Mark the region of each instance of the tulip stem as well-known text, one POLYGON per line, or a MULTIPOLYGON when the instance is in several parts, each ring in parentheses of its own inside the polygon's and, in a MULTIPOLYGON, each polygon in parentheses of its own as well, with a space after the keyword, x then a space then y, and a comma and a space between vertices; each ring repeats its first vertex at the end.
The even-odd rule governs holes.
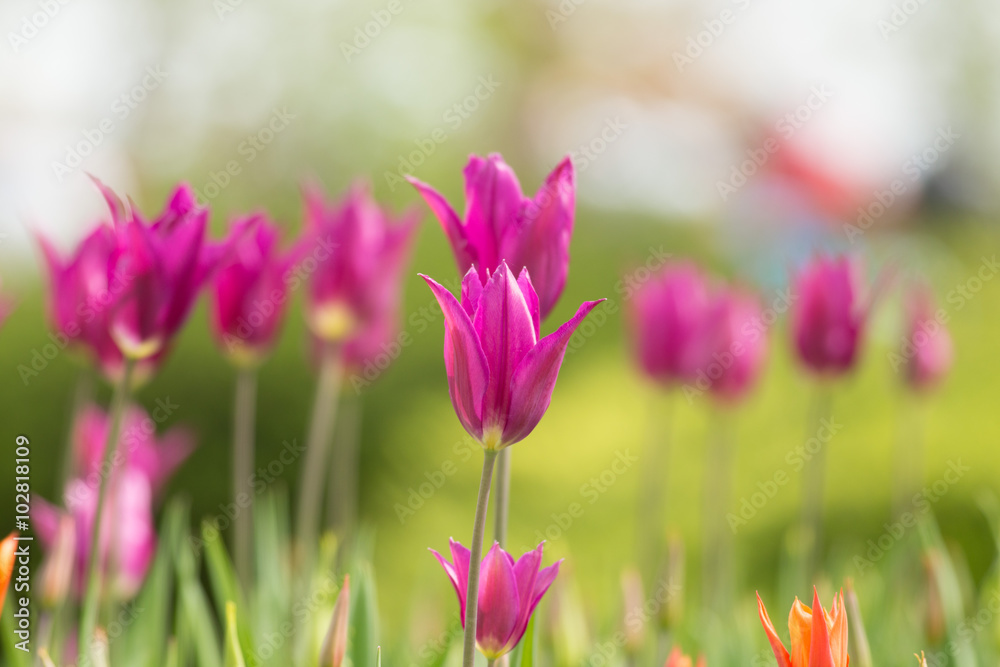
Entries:
POLYGON ((705 608, 710 611, 719 613, 726 608, 726 598, 729 588, 728 536, 725 523, 725 511, 729 501, 729 492, 731 484, 731 467, 732 447, 728 419, 729 415, 717 410, 711 413, 711 425, 708 439, 705 466, 705 512, 704 521, 705 539, 703 557, 703 584, 705 608))
POLYGON ((99 476, 97 500, 90 539, 88 571, 78 641, 79 649, 78 653, 80 665, 90 660, 90 648, 97 622, 103 584, 103 573, 101 565, 101 532, 103 521, 103 512, 111 476, 114 470, 123 414, 129 397, 134 366, 134 361, 126 358, 122 376, 115 388, 112 400, 110 422, 104 448, 103 461, 99 476))
POLYGON ((496 486, 494 540, 503 548, 506 544, 509 509, 509 504, 511 469, 511 455, 510 446, 500 451, 497 462, 496 474, 497 488, 496 486))
MULTIPOLYGON (((297 534, 301 555, 306 563, 312 560, 306 555, 311 553, 317 540, 323 476, 337 410, 343 371, 338 346, 327 344, 323 354, 306 444, 306 457, 303 469, 297 513, 297 534)), ((304 571, 302 575, 308 579, 310 573, 304 571)))
POLYGON ((466 599, 464 643, 463 648, 463 667, 473 667, 475 654, 479 585, 479 575, 481 564, 485 523, 493 472, 498 452, 493 450, 484 450, 484 462, 478 495, 470 556, 466 599))
MULTIPOLYGON (((802 518, 804 546, 804 572, 807 579, 799 585, 808 585, 816 573, 819 560, 823 513, 823 491, 825 476, 826 442, 821 442, 819 449, 806 461, 803 480, 803 493, 802 518)), ((830 394, 827 386, 819 386, 813 398, 810 427, 806 440, 819 440, 818 432, 821 428, 825 419, 830 416, 830 394)))
POLYGON ((648 431, 643 453, 643 473, 639 482, 640 486, 636 498, 635 528, 636 532, 636 557, 644 580, 652 580, 655 576, 666 530, 667 515, 664 509, 664 501, 669 502, 670 452, 673 428, 674 397, 671 392, 665 396, 658 392, 650 397, 648 431))
POLYGON ((252 504, 250 495, 247 491, 252 477, 255 454, 255 412, 257 389, 257 372, 255 368, 242 368, 237 372, 234 402, 233 447, 233 496, 236 515, 234 522, 235 562, 237 574, 242 585, 248 591, 252 581, 251 555, 252 551, 252 504))

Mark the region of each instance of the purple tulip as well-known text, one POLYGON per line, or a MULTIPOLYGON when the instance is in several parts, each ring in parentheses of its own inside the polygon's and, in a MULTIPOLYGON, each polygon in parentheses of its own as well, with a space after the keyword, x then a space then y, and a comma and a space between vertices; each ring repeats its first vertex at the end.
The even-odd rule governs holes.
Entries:
MULTIPOLYGON (((188 431, 178 428, 171 429, 158 438, 153 431, 154 422, 141 407, 132 404, 126 411, 123 419, 115 465, 112 476, 120 469, 132 469, 142 474, 149 482, 154 493, 161 491, 169 478, 194 449, 194 438, 188 431)), ((110 422, 109 416, 96 406, 90 406, 81 411, 74 426, 73 441, 78 476, 87 480, 96 480, 102 469, 104 453, 110 422)))
MULTIPOLYGON (((482 561, 479 577, 478 612, 476 627, 476 642, 479 649, 490 661, 513 650, 524 635, 532 613, 556 577, 562 560, 546 568, 541 568, 543 543, 517 560, 495 543, 482 561)), ((436 551, 431 550, 444 568, 458 596, 464 628, 470 557, 470 551, 454 540, 449 540, 453 563, 449 562, 436 551)))
POLYGON ((325 202, 321 192, 314 188, 307 188, 305 194, 307 233, 307 245, 303 251, 302 270, 310 273, 307 301, 307 320, 312 331, 320 340, 330 343, 345 343, 355 335, 367 331, 374 321, 396 320, 401 302, 402 273, 408 260, 419 218, 415 213, 404 214, 397 224, 390 213, 375 202, 365 184, 355 184, 341 204, 330 205, 325 202))
POLYGON ((759 376, 767 351, 767 336, 761 325, 761 309, 759 301, 755 295, 736 289, 729 289, 721 292, 716 298, 708 313, 708 337, 711 343, 711 354, 700 374, 711 383, 711 392, 723 401, 735 402, 744 397, 753 386, 759 376))
MULTIPOLYGON (((137 593, 147 573, 156 549, 156 537, 153 523, 152 504, 153 493, 149 481, 139 470, 126 468, 113 478, 102 514, 100 554, 100 562, 107 581, 116 599, 130 599, 137 593)), ((61 524, 65 525, 64 517, 71 518, 75 543, 72 580, 75 594, 83 594, 90 555, 90 538, 95 518, 98 492, 97 487, 82 479, 74 479, 66 486, 67 511, 55 507, 37 497, 33 500, 31 510, 33 527, 42 544, 52 557, 57 557, 61 539, 65 540, 65 531, 61 531, 61 524)))
POLYGON ((286 308, 289 285, 286 277, 294 259, 293 253, 280 253, 278 247, 279 230, 262 214, 236 220, 232 226, 232 236, 235 240, 232 251, 223 261, 212 280, 213 303, 212 314, 213 332, 219 344, 234 362, 241 365, 254 365, 260 362, 275 343, 286 308))
POLYGON ((906 307, 907 313, 908 335, 904 343, 905 372, 908 384, 915 390, 924 390, 935 386, 949 372, 953 359, 953 344, 949 333, 944 323, 948 315, 942 311, 935 312, 932 292, 927 287, 921 286, 911 290, 907 297, 906 307))
POLYGON ((123 357, 109 332, 109 312, 118 295, 126 286, 117 276, 108 274, 108 267, 116 246, 114 231, 110 226, 101 224, 85 237, 70 257, 64 261, 48 240, 39 237, 50 279, 50 319, 55 332, 70 344, 85 348, 96 365, 107 377, 117 377, 122 369, 123 357))
POLYGON ((464 220, 460 219, 445 199, 430 186, 412 177, 408 179, 418 190, 440 222, 451 244, 460 271, 465 272, 475 265, 483 285, 504 260, 517 271, 527 268, 537 289, 541 316, 545 319, 556 304, 566 283, 569 264, 569 247, 574 223, 575 181, 573 166, 569 156, 559 163, 533 198, 524 197, 516 175, 499 154, 491 154, 485 159, 472 154, 464 170, 466 205, 464 220))
POLYGON ((870 300, 866 301, 862 295, 863 277, 861 264, 848 256, 833 257, 817 256, 795 275, 792 292, 797 298, 792 307, 791 322, 795 346, 801 361, 812 371, 818 374, 832 376, 839 375, 853 368, 870 308, 870 300))
POLYGON ((630 311, 630 325, 635 353, 644 372, 651 378, 666 385, 696 381, 698 373, 703 367, 712 351, 705 330, 712 299, 707 279, 693 263, 686 262, 669 265, 636 288, 630 311))
POLYGON ((110 334, 126 358, 137 360, 147 359, 165 350, 188 316, 200 290, 228 248, 228 242, 216 245, 206 241, 207 209, 197 207, 193 193, 189 186, 182 184, 175 189, 164 211, 152 223, 147 223, 130 207, 127 213, 113 192, 101 185, 102 191, 111 209, 114 226, 115 247, 106 266, 106 275, 122 281, 123 287, 110 310, 110 334))
POLYGON ((539 339, 539 301, 525 268, 516 279, 502 260, 498 269, 491 273, 484 287, 474 267, 465 275, 461 290, 461 302, 445 288, 426 276, 422 276, 431 288, 444 314, 445 322, 444 354, 451 400, 463 427, 488 450, 498 450, 522 440, 533 430, 547 410, 569 339, 583 319, 600 301, 583 302, 573 318, 546 337, 539 339))

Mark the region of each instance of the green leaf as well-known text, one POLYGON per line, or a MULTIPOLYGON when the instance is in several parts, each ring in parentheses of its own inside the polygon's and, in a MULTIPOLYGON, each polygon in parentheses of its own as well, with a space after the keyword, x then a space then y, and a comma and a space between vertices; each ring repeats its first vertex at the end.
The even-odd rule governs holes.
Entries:
MULTIPOLYGON (((235 569, 219 532, 206 520, 202 525, 202 537, 207 569, 216 606, 221 614, 228 614, 227 605, 231 602, 241 609, 247 608, 242 589, 239 584, 235 569)), ((244 650, 253 648, 251 633, 246 620, 241 616, 237 628, 238 636, 244 650)), ((224 624, 228 623, 228 616, 220 616, 220 622, 224 624)))
POLYGON ((201 667, 221 667, 222 648, 215 620, 207 597, 201 585, 198 575, 198 563, 197 552, 204 548, 201 539, 193 539, 187 526, 187 511, 181 533, 174 547, 174 556, 178 580, 178 620, 185 625, 186 635, 191 640, 196 663, 201 667))
POLYGON ((225 667, 247 667, 240 644, 239 635, 237 628, 237 622, 236 605, 232 602, 228 602, 225 607, 226 623, 225 658, 224 663, 225 667))
POLYGON ((370 563, 364 562, 356 565, 356 573, 351 576, 352 581, 357 583, 351 597, 350 629, 352 634, 349 651, 352 666, 372 665, 375 661, 375 652, 379 642, 378 637, 379 633, 376 586, 370 563))

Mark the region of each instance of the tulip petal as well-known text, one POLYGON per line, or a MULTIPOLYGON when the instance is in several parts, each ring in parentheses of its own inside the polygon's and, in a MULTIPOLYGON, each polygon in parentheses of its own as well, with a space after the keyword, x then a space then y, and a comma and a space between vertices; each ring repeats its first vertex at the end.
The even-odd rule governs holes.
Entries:
POLYGON ((540 315, 539 298, 533 286, 528 269, 524 267, 518 276, 517 281, 523 295, 528 306, 532 318, 536 341, 540 336, 540 315))
POLYGON ((521 604, 518 594, 518 584, 514 569, 496 542, 483 560, 480 576, 480 585, 478 605, 478 616, 476 638, 481 651, 489 657, 495 657, 504 653, 509 639, 517 626, 521 604))
POLYGON ((818 595, 818 591, 814 588, 811 643, 810 641, 809 667, 834 667, 834 663, 826 612, 822 607, 818 595))
POLYGON ((537 342, 531 313, 526 298, 517 282, 505 263, 501 262, 500 267, 494 272, 485 286, 473 322, 482 350, 489 365, 490 380, 483 404, 482 419, 484 430, 494 428, 503 433, 507 422, 511 403, 512 377, 519 363, 537 342))
POLYGON ((572 319, 544 338, 526 354, 515 371, 511 381, 511 405, 502 441, 505 446, 516 443, 528 435, 540 421, 548 407, 569 340, 581 322, 603 300, 584 302, 572 319))
POLYGON ((473 319, 478 308, 483 291, 483 286, 475 266, 471 266, 463 278, 461 289, 461 301, 462 305, 468 314, 473 319))
POLYGON ((789 618, 790 644, 790 654, 791 664, 796 667, 809 665, 812 637, 813 611, 796 598, 790 611, 789 618))
POLYGON ((492 267, 498 267, 503 258, 500 253, 499 236, 508 225, 517 226, 523 196, 519 183, 513 171, 498 154, 491 154, 485 159, 472 154, 463 172, 465 180, 466 203, 465 220, 465 235, 471 245, 477 249, 478 256, 474 259, 480 266, 480 275, 484 276, 484 271, 492 267))
POLYGON ((758 609, 761 622, 767 635, 779 667, 791 667, 790 656, 777 634, 758 592, 757 596, 758 602, 758 609))
POLYGON ((490 378, 490 369, 472 322, 467 312, 449 291, 429 277, 421 275, 430 287, 444 314, 446 324, 445 329, 444 355, 451 399, 459 419, 468 432, 478 439, 482 437, 483 404, 490 378))
POLYGON ((830 636, 831 650, 836 667, 848 667, 848 635, 847 616, 844 603, 842 590, 834 599, 831 614, 831 631, 830 636))
POLYGON ((569 249, 573 228, 575 200, 575 178, 571 159, 567 156, 556 166, 532 200, 526 203, 523 213, 524 220, 520 226, 508 226, 501 247, 501 253, 510 260, 514 268, 526 267, 541 287, 539 293, 542 317, 546 317, 555 305, 565 286, 569 264, 569 249))
POLYGON ((541 564, 543 544, 539 544, 537 548, 524 554, 513 564, 513 568, 517 582, 518 597, 520 601, 520 606, 517 623, 508 643, 510 650, 514 647, 526 630, 534 606, 530 603, 534 598, 535 588, 539 573, 539 568, 541 564))
POLYGON ((453 250, 460 271, 465 271, 475 263, 479 263, 475 246, 470 244, 466 236, 466 228, 449 203, 433 188, 427 184, 415 178, 408 176, 407 180, 416 188, 439 221, 448 238, 453 250))

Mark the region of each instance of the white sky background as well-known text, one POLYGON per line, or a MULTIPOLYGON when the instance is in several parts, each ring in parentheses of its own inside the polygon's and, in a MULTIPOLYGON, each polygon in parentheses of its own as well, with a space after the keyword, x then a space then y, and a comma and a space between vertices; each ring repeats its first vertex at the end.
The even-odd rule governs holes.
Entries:
POLYGON ((960 167, 963 202, 976 207, 996 207, 1000 180, 1000 10, 988 0, 910 2, 918 10, 887 39, 878 26, 901 0, 844 0, 824 3, 789 0, 635 2, 585 0, 553 28, 548 24, 557 2, 482 3, 400 0, 402 10, 350 64, 338 46, 389 2, 340 3, 303 0, 246 0, 221 19, 209 0, 166 2, 98 0, 4 0, 0 14, 0 257, 33 256, 27 228, 40 228, 68 247, 104 209, 82 172, 91 171, 124 193, 151 179, 204 181, 207 164, 225 163, 235 149, 218 138, 258 130, 276 106, 289 105, 301 125, 263 158, 277 175, 294 169, 299 149, 309 152, 319 127, 366 138, 370 153, 359 158, 329 157, 339 172, 353 167, 374 177, 393 166, 399 149, 441 123, 442 110, 472 92, 480 75, 493 74, 505 83, 483 118, 472 118, 462 134, 490 127, 489 117, 505 116, 509 135, 520 136, 535 173, 544 173, 564 153, 598 136, 609 120, 619 116, 628 128, 580 173, 580 201, 607 207, 695 218, 716 216, 722 207, 714 185, 743 154, 748 123, 768 124, 806 99, 812 86, 827 85, 834 95, 794 137, 860 190, 891 178, 908 155, 924 147, 944 124, 959 127, 962 138, 948 158, 960 167), (113 127, 79 169, 60 180, 51 165, 105 117, 113 127), (725 9, 735 17, 694 62, 678 72, 672 56, 725 9), (167 74, 125 119, 115 100, 141 83, 150 66, 167 74), (547 50, 539 65, 525 72, 511 51, 521 40, 547 50), (36 33, 15 46, 11 41, 44 6, 59 8, 36 33), (490 23, 505 12, 515 12, 514 35, 501 42, 490 23))

